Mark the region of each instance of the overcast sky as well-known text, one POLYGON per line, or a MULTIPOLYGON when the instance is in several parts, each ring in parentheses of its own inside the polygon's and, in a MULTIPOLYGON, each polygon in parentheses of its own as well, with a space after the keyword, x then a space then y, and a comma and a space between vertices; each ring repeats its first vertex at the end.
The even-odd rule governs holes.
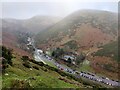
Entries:
POLYGON ((73 12, 81 9, 91 9, 104 10, 113 12, 117 12, 118 11, 118 7, 117 2, 2 2, 2 14, 0 14, 0 18, 10 18, 25 19, 30 18, 37 15, 44 15, 59 16, 63 17, 68 15, 73 12))

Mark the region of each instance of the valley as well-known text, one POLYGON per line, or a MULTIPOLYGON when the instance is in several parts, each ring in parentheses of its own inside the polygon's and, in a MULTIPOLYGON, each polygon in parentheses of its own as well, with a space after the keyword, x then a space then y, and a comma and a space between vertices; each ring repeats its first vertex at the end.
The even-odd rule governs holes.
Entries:
MULTIPOLYGON (((1 67, 4 67, 5 63, 5 69, 2 75, 3 81, 2 80, 4 89, 8 87, 11 88, 15 88, 19 87, 28 88, 34 87, 35 88, 89 88, 115 88, 120 86, 119 78, 118 73, 119 75, 119 71, 118 48, 118 39, 117 32, 118 34, 117 25, 118 27, 117 18, 118 18, 117 13, 107 12, 109 11, 93 10, 78 10, 63 18, 58 17, 44 16, 36 16, 31 18, 27 20, 3 19, 2 30, 2 45, 7 49, 4 51, 11 50, 13 56, 12 61, 13 65, 10 65, 9 62, 2 63, 1 67)), ((1 57, 1 62, 7 61, 6 57, 1 57)), ((7 59, 10 56, 8 55, 7 59)))
POLYGON ((44 50, 48 50, 48 51, 58 47, 63 49, 64 51, 77 53, 79 55, 82 53, 86 55, 86 59, 89 60, 90 64, 90 67, 88 68, 92 68, 92 72, 101 74, 105 74, 104 75, 114 79, 118 79, 118 62, 119 60, 117 58, 117 43, 113 44, 115 42, 117 42, 117 28, 116 28, 118 24, 117 21, 117 14, 115 13, 105 11, 93 10, 82 10, 74 12, 63 19, 56 24, 52 27, 45 31, 43 31, 37 34, 35 38, 37 48, 41 48, 44 50), (108 70, 107 67, 109 64, 112 70, 108 70))

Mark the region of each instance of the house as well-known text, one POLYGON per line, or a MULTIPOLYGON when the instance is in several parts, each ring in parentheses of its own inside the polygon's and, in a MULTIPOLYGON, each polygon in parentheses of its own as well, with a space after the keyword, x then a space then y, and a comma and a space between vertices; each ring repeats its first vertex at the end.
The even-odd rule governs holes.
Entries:
POLYGON ((75 57, 69 55, 65 55, 64 54, 63 59, 67 61, 69 58, 72 60, 76 59, 75 58, 75 57))

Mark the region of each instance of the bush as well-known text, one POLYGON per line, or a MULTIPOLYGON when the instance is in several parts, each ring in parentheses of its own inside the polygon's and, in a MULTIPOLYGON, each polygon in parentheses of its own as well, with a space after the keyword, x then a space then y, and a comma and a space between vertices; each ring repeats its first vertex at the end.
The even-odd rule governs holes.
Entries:
POLYGON ((38 62, 32 59, 29 60, 29 61, 35 64, 42 66, 44 66, 44 63, 42 62, 38 62))
POLYGON ((28 68, 31 68, 31 65, 28 63, 23 63, 24 66, 28 68))
POLYGON ((37 61, 38 65, 42 66, 46 65, 42 62, 39 62, 39 64, 37 61))
POLYGON ((82 61, 83 63, 83 59, 84 61, 86 57, 85 54, 81 53, 80 55, 76 57, 76 64, 79 65, 82 61))
POLYGON ((11 90, 21 89, 22 90, 26 88, 30 88, 29 82, 28 82, 24 80, 15 80, 11 81, 11 90))
POLYGON ((36 66, 33 66, 34 69, 38 70, 40 69, 36 66))
POLYGON ((57 58, 63 54, 64 54, 64 50, 61 48, 55 48, 57 49, 53 51, 52 54, 53 57, 57 58))
POLYGON ((24 62, 29 60, 29 57, 27 56, 22 56, 22 58, 21 58, 24 62))
POLYGON ((2 57, 6 59, 6 64, 12 65, 12 61, 13 55, 12 54, 12 50, 5 48, 7 47, 1 46, 0 47, 1 49, 2 47, 2 57))
POLYGON ((4 70, 8 67, 7 60, 4 58, 2 58, 2 70, 4 70))

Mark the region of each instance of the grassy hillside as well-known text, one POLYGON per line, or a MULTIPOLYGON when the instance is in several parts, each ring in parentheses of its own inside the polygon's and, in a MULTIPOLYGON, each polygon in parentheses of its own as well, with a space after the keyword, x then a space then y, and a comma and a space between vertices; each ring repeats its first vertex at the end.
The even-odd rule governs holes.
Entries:
POLYGON ((78 47, 77 42, 74 40, 70 40, 72 41, 69 41, 63 45, 66 46, 67 46, 71 49, 77 49, 78 47))
POLYGON ((35 89, 40 88, 81 88, 86 86, 84 85, 83 84, 78 82, 71 78, 66 78, 68 77, 60 76, 63 75, 56 72, 57 71, 51 70, 52 69, 46 67, 46 66, 35 64, 36 63, 30 62, 30 64, 31 68, 26 68, 28 67, 23 66, 23 62, 20 58, 19 56, 15 55, 13 55, 17 57, 12 60, 13 62, 13 66, 8 65, 10 66, 6 69, 6 70, 4 74, 2 76, 2 87, 5 88, 37 88, 35 89), (36 67, 38 68, 35 68, 36 67))
POLYGON ((103 56, 110 57, 117 61, 119 61, 118 58, 118 43, 119 42, 116 41, 112 42, 101 47, 103 48, 99 50, 93 55, 98 56, 103 56))
POLYGON ((111 42, 105 45, 100 47, 101 49, 96 52, 95 52, 91 55, 95 56, 91 59, 91 67, 96 71, 94 72, 98 73, 102 75, 106 75, 106 76, 111 78, 118 79, 119 65, 119 61, 120 61, 118 57, 118 41, 115 41, 111 42))
POLYGON ((82 10, 74 12, 73 13, 66 17, 56 24, 49 28, 45 31, 43 31, 37 34, 35 39, 38 46, 41 44, 48 44, 51 46, 53 46, 54 43, 54 46, 64 44, 71 40, 76 40, 78 45, 83 46, 88 46, 92 47, 93 46, 97 46, 102 45, 115 39, 117 34, 117 15, 118 14, 105 11, 89 10, 82 10))

